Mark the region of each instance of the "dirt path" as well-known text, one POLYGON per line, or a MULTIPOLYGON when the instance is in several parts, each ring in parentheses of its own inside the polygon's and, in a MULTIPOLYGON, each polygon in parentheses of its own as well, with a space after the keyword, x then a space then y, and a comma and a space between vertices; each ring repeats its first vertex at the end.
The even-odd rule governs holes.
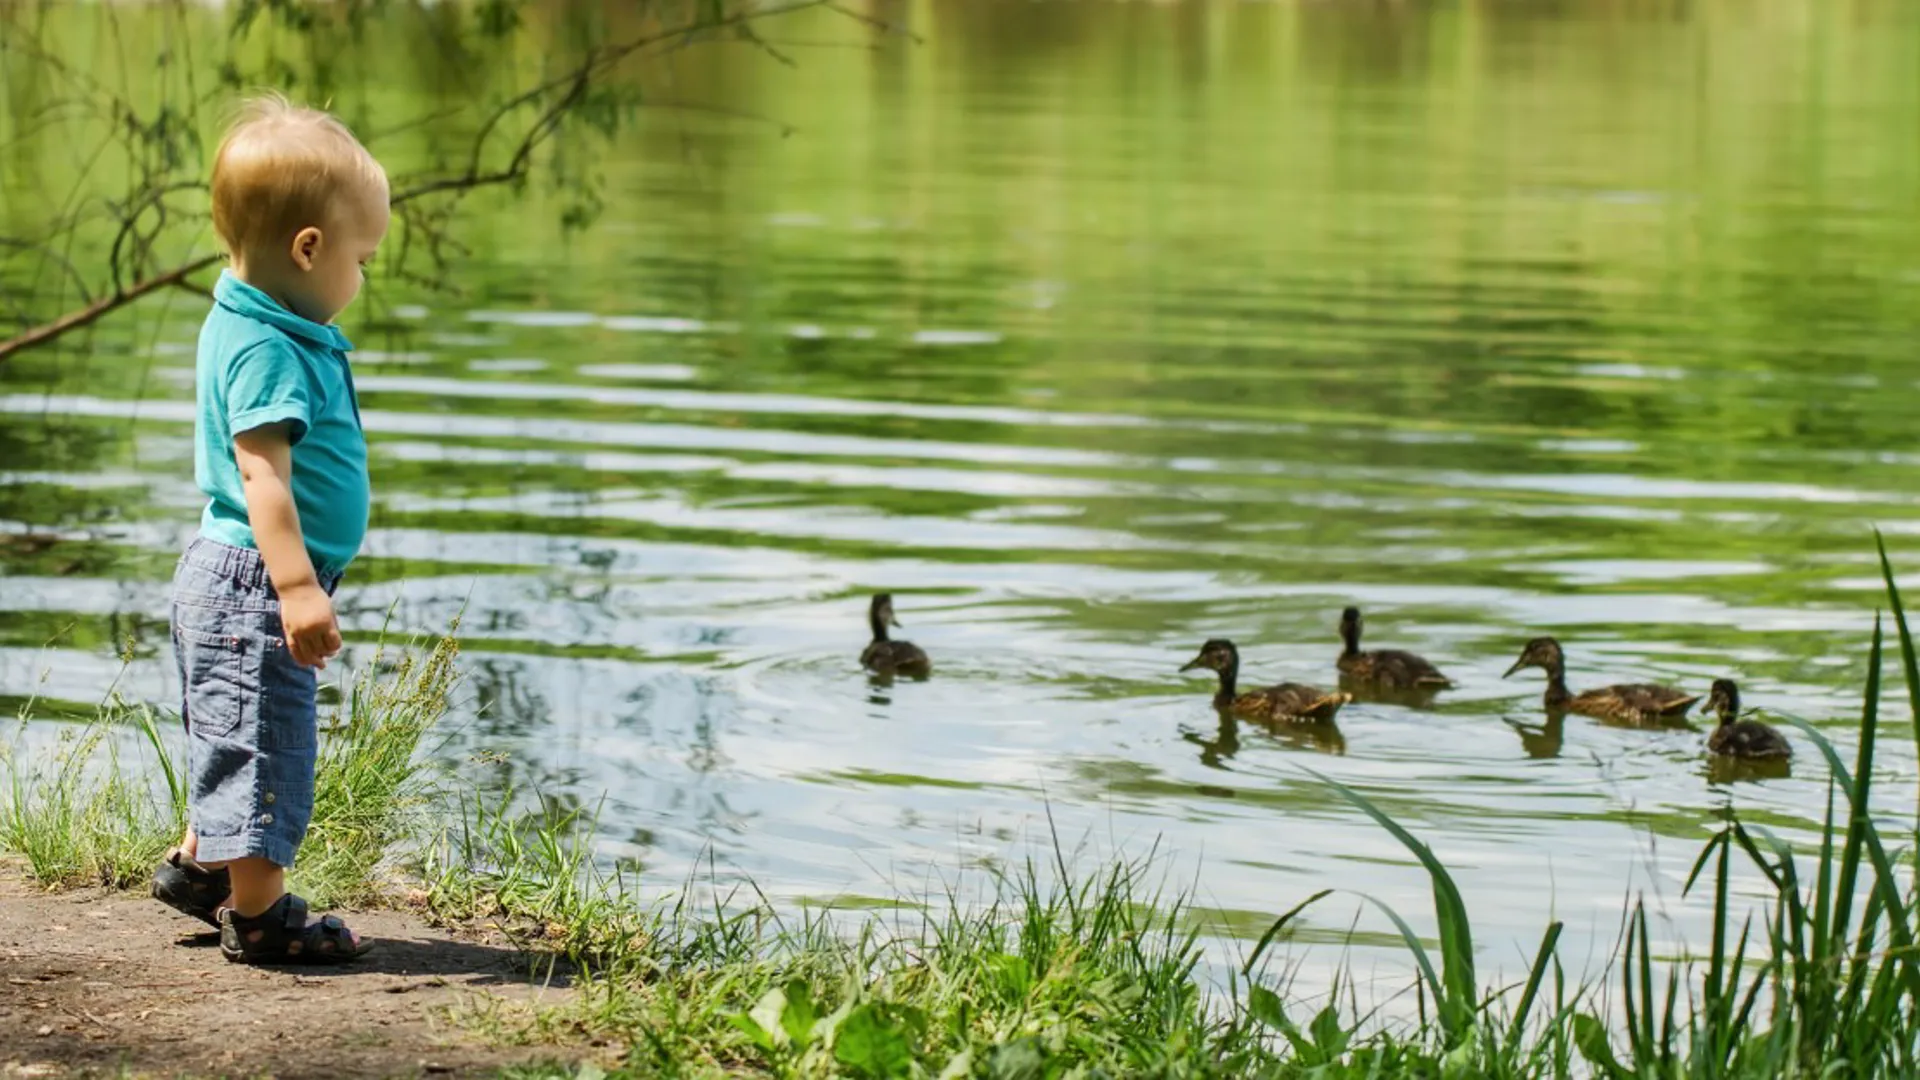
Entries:
POLYGON ((353 915, 355 930, 379 940, 378 951, 350 968, 259 969, 228 963, 218 954, 216 935, 142 896, 94 891, 51 895, 38 892, 0 864, 0 1077, 120 1076, 123 1068, 141 1076, 321 1078, 488 1076, 504 1064, 578 1057, 579 1050, 493 1048, 446 1020, 447 1007, 470 1002, 477 993, 518 1000, 566 994, 565 987, 529 985, 521 954, 503 941, 456 937, 404 914, 381 912, 353 915))

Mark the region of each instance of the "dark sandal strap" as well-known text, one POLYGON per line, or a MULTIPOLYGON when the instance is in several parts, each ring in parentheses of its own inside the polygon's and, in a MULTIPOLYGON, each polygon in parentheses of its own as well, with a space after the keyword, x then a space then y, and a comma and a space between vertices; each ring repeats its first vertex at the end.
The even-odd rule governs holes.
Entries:
POLYGON ((150 892, 154 898, 182 913, 218 928, 218 909, 231 891, 230 876, 225 868, 210 871, 176 847, 170 851, 152 875, 150 892))
POLYGON ((260 916, 249 918, 230 910, 223 912, 221 950, 228 960, 253 964, 326 964, 350 961, 371 951, 371 942, 363 941, 356 946, 346 923, 332 915, 310 922, 308 905, 304 898, 288 893, 260 916))

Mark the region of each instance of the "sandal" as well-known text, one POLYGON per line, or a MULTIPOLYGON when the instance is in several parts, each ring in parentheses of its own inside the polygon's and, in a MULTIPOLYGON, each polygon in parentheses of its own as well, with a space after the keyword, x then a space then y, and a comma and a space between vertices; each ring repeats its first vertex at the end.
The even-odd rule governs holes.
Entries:
POLYGON ((168 852, 164 860, 154 872, 151 881, 151 896, 181 913, 200 920, 215 928, 219 928, 218 911, 231 892, 230 876, 225 867, 211 871, 176 847, 168 852))
POLYGON ((331 914, 315 922, 309 922, 307 900, 288 892, 258 917, 245 917, 230 908, 220 911, 221 951, 228 961, 260 965, 345 963, 372 951, 372 942, 363 940, 357 944, 345 923, 331 914))

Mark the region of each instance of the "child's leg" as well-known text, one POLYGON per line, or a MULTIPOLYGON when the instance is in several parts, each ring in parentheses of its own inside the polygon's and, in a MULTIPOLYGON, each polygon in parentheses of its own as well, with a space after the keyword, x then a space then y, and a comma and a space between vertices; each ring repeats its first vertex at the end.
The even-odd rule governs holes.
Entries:
MULTIPOLYGON (((218 927, 217 912, 231 901, 230 879, 224 870, 210 869, 198 863, 199 841, 191 820, 180 843, 154 870, 150 886, 151 896, 177 911, 218 927)), ((180 603, 203 603, 205 568, 191 546, 178 567, 174 583, 173 648, 181 690, 180 706, 183 725, 188 729, 188 771, 191 776, 196 751, 191 737, 194 690, 194 680, 189 671, 189 647, 179 636, 180 603)))
MULTIPOLYGON (((315 673, 293 662, 284 642, 277 601, 258 553, 201 539, 190 545, 175 581, 173 633, 180 652, 188 736, 189 835, 183 844, 204 866, 217 867, 236 860, 261 859, 282 867, 291 865, 311 819, 317 740, 315 673)), ((254 882, 269 880, 255 872, 254 882)))
POLYGON ((312 818, 318 745, 315 671, 295 663, 286 645, 278 603, 259 553, 198 540, 185 556, 176 584, 174 631, 184 663, 189 752, 190 841, 200 865, 230 877, 232 894, 229 910, 221 915, 222 949, 229 959, 266 963, 350 958, 362 951, 361 942, 338 919, 307 920, 305 902, 285 892, 284 868, 291 866, 312 818))
POLYGON ((268 910, 286 893, 284 869, 267 858, 249 857, 232 860, 226 864, 232 883, 232 899, 229 906, 243 916, 256 917, 268 910))

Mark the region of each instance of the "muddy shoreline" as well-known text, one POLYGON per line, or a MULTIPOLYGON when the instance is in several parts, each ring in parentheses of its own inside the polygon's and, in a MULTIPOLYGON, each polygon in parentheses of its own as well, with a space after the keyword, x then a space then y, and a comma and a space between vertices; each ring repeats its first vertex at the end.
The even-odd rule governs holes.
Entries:
POLYGON ((498 931, 451 932, 403 910, 350 912, 355 929, 380 941, 378 952, 347 968, 250 968, 223 960, 214 934, 138 893, 92 890, 49 893, 35 887, 16 869, 0 864, 0 1077, 105 1076, 298 1078, 482 1077, 511 1064, 578 1060, 592 1048, 494 1046, 455 1018, 488 998, 507 1003, 558 1002, 570 993, 563 977, 531 977, 526 956, 498 931))

